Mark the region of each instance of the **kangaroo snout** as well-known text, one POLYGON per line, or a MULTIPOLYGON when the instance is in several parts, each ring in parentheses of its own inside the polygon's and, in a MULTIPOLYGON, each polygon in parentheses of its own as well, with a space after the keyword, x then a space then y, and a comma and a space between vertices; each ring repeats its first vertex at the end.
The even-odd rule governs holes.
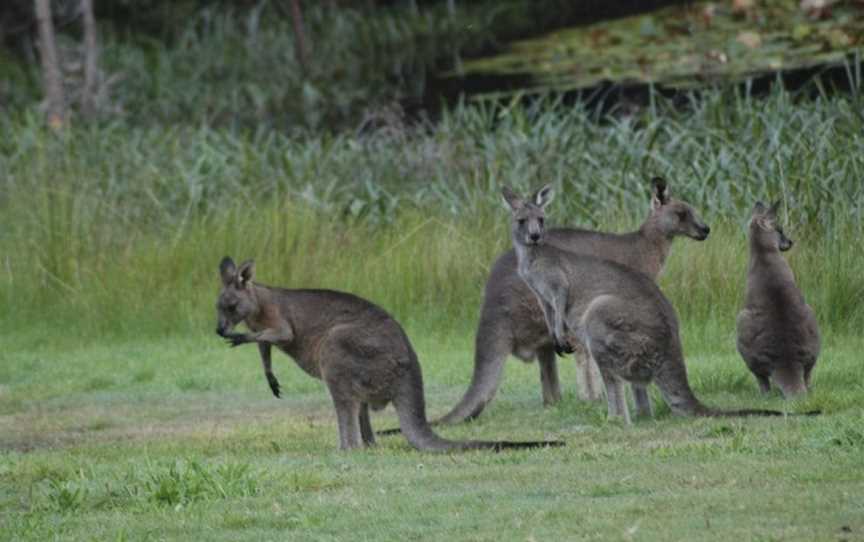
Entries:
POLYGON ((535 244, 539 242, 541 238, 541 234, 539 233, 532 233, 530 234, 529 235, 529 239, 531 242, 535 244))
POLYGON ((697 226, 697 233, 694 238, 701 241, 707 239, 710 233, 711 229, 708 225, 701 225, 697 226))
POLYGON ((216 334, 222 337, 226 337, 229 333, 233 326, 227 321, 225 321, 221 320, 217 323, 216 334))

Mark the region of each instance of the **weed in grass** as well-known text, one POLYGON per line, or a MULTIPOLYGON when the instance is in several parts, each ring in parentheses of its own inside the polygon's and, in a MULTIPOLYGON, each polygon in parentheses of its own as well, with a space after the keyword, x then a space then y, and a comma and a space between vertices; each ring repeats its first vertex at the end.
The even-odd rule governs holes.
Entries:
POLYGON ((620 480, 605 484, 595 485, 584 492, 584 495, 593 498, 597 498, 616 497, 628 495, 645 495, 651 493, 642 489, 635 487, 626 480, 620 480))
POLYGON ((152 501, 158 504, 168 506, 183 506, 200 500, 221 499, 254 496, 258 491, 258 482, 251 472, 248 464, 228 463, 220 465, 215 468, 209 468, 194 460, 177 461, 168 465, 159 465, 154 467, 155 472, 148 473, 143 480, 143 493, 152 501))
POLYGON ((84 430, 91 431, 103 431, 112 427, 116 424, 110 419, 96 419, 87 421, 83 428, 84 430))
POLYGON ((186 392, 204 392, 212 389, 212 382, 208 381, 208 380, 189 376, 191 377, 185 377, 177 380, 176 385, 179 390, 186 392))
POLYGON ((86 497, 86 491, 78 482, 72 481, 63 481, 49 480, 46 491, 46 497, 53 508, 62 513, 74 512, 80 509, 86 497))
POLYGON ((98 391, 108 389, 115 386, 115 382, 112 378, 104 377, 95 377, 90 379, 86 384, 85 382, 84 391, 98 391))
POLYGON ((141 369, 135 372, 132 376, 132 382, 139 384, 148 383, 153 381, 157 372, 151 368, 147 368, 145 369, 141 369))

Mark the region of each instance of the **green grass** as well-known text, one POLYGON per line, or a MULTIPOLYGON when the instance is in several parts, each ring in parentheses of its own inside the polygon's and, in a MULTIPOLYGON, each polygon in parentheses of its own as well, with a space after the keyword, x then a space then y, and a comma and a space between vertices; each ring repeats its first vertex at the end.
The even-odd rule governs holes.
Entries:
MULTIPOLYGON (((626 427, 605 420, 605 405, 580 403, 573 395, 575 372, 570 360, 561 361, 565 398, 558 406, 542 409, 536 366, 510 361, 497 399, 477 423, 440 430, 452 438, 565 439, 564 449, 436 456, 414 452, 400 436, 381 439, 376 449, 338 453, 335 418, 325 390, 280 354, 276 368, 283 384, 284 400, 270 397, 254 348, 228 349, 214 335, 89 345, 67 350, 49 346, 5 353, 0 385, 0 535, 5 540, 83 539, 344 540, 460 539, 721 540, 852 540, 864 533, 864 495, 861 338, 831 335, 814 376, 814 393, 804 401, 787 405, 780 397, 763 398, 722 330, 710 330, 706 341, 688 345, 691 380, 698 395, 711 405, 728 407, 823 408, 819 418, 701 420, 675 418, 661 407, 657 418, 626 427)), ((408 328, 422 359, 431 413, 441 414, 460 396, 470 373, 471 332, 440 336, 419 325, 408 328)), ((392 427, 396 417, 391 409, 372 417, 377 428, 392 427)))
MULTIPOLYGON (((502 538, 828 540, 862 536, 862 340, 864 286, 861 281, 864 148, 857 95, 807 101, 779 91, 760 102, 745 94, 715 92, 680 109, 659 100, 635 114, 597 118, 581 106, 543 100, 528 104, 459 106, 434 126, 391 126, 371 133, 300 137, 185 127, 138 127, 122 122, 76 126, 55 136, 34 117, 1 118, 0 173, 0 531, 6 539, 498 539, 502 538), (815 372, 815 392, 790 410, 822 408, 823 417, 770 420, 698 420, 673 418, 661 406, 658 419, 627 428, 606 421, 603 405, 584 405, 569 394, 557 408, 541 409, 536 367, 510 362, 499 397, 477 424, 444 430, 451 438, 564 438, 566 449, 498 454, 471 453, 445 457, 417 453, 396 437, 367 452, 337 453, 334 414, 322 386, 279 358, 285 400, 272 399, 253 349, 228 350, 213 333, 220 257, 256 258, 259 281, 290 287, 328 287, 351 291, 377 302, 403 323, 421 355, 431 413, 442 414, 460 397, 471 372, 473 337, 485 279, 494 257, 510 245, 499 186, 526 188, 550 181, 560 190, 550 212, 555 222, 620 230, 634 227, 648 210, 648 177, 666 175, 675 194, 693 203, 713 228, 709 241, 677 241, 660 284, 678 309, 687 359, 695 392, 712 406, 786 408, 781 398, 761 398, 734 349, 734 318, 741 301, 747 255, 744 225, 753 200, 781 198, 786 230, 797 244, 788 257, 823 330, 824 351, 815 372)), ((396 424, 391 410, 374 418, 379 429, 396 424)), ((574 382, 573 366, 565 362, 562 379, 574 382)))
POLYGON ((0 140, 0 318, 15 345, 27 346, 19 336, 44 341, 45 330, 65 329, 54 340, 88 340, 107 336, 156 336, 211 328, 217 263, 223 255, 257 258, 261 281, 289 286, 321 286, 350 290, 376 300, 402 320, 429 319, 455 327, 474 324, 484 280, 494 257, 508 246, 507 214, 500 202, 499 188, 506 183, 522 190, 549 181, 559 189, 550 214, 555 222, 620 230, 635 227, 648 211, 648 178, 659 173, 669 178, 673 194, 692 203, 716 231, 707 243, 679 242, 663 280, 670 294, 684 321, 728 317, 740 303, 746 257, 745 225, 754 201, 781 199, 784 226, 797 243, 789 258, 825 329, 848 331, 864 326, 864 290, 858 272, 864 262, 857 246, 864 222, 864 142, 857 96, 803 101, 780 91, 761 101, 736 93, 711 92, 682 111, 660 100, 635 116, 594 117, 582 107, 543 100, 528 104, 459 106, 435 126, 399 126, 369 134, 297 138, 262 132, 246 135, 206 128, 140 128, 121 123, 76 127, 55 137, 34 118, 0 120, 2 130, 16 136, 0 140))

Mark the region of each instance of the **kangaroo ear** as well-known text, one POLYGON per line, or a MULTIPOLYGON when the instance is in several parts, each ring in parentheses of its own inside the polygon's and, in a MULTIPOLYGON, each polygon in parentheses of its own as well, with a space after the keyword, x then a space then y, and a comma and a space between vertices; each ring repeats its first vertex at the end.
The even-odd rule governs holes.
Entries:
POLYGON ((504 201, 510 209, 514 211, 519 209, 524 206, 524 202, 509 186, 504 186, 502 189, 502 194, 504 201))
POLYGON ((228 256, 225 256, 220 263, 219 270, 221 279, 224 286, 228 286, 233 280, 236 275, 236 267, 232 258, 228 256))
POLYGON ((240 267, 237 273, 238 282, 240 287, 245 287, 251 282, 254 277, 254 260, 251 259, 244 262, 240 267))
POLYGON ((776 200, 771 206, 769 210, 770 215, 776 217, 779 210, 781 204, 781 200, 776 200))
POLYGON ((536 191, 532 197, 532 201, 539 207, 544 208, 550 203, 554 196, 554 190, 551 186, 547 184, 536 191))
POLYGON ((651 180, 652 186, 652 201, 651 199, 652 209, 656 209, 668 203, 669 199, 669 190, 666 181, 662 177, 656 176, 651 180))
POLYGON ((752 219, 761 229, 768 231, 772 231, 775 225, 774 216, 769 208, 761 201, 757 201, 752 212, 752 219))

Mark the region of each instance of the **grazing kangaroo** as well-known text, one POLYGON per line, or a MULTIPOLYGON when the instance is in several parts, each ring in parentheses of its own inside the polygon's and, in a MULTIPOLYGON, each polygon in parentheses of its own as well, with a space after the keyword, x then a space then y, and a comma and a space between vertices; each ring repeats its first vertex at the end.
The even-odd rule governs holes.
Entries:
MULTIPOLYGON (((506 358, 511 354, 527 362, 538 359, 543 400, 545 405, 555 404, 561 396, 554 345, 544 322, 543 314, 535 296, 517 273, 517 258, 514 250, 509 250, 497 259, 486 283, 480 321, 476 335, 474 372, 468 389, 457 405, 436 423, 453 424, 477 417, 493 398, 497 390, 506 358)), ((667 182, 656 176, 652 181, 651 212, 639 230, 621 235, 573 228, 556 228, 546 231, 545 240, 548 244, 571 252, 590 255, 613 261, 641 272, 655 280, 661 273, 675 237, 684 236, 700 241, 707 238, 710 229, 688 203, 670 197, 667 182)), ((596 364, 582 355, 582 348, 577 348, 576 355, 580 397, 587 400, 599 399, 601 395, 596 364)))
POLYGON ((374 436, 369 417, 369 407, 380 409, 392 401, 397 412, 403 434, 412 446, 423 451, 520 448, 562 445, 562 442, 516 442, 454 441, 443 439, 432 431, 426 417, 421 369, 415 353, 401 326, 384 310, 364 299, 347 293, 325 290, 288 290, 253 283, 254 263, 249 260, 237 268, 231 258, 225 257, 219 266, 222 288, 217 302, 218 322, 217 333, 234 346, 250 343, 257 343, 269 385, 274 395, 279 396, 279 383, 272 371, 271 348, 275 346, 294 359, 306 373, 325 382, 333 400, 338 420, 340 448, 347 449, 374 444, 374 436), (232 329, 243 321, 252 333, 233 333, 232 329))
POLYGON ((512 211, 512 237, 518 264, 518 273, 538 299, 556 348, 565 351, 576 339, 583 344, 597 364, 605 385, 610 417, 622 417, 629 425, 630 416, 625 397, 624 382, 632 382, 637 413, 649 417, 652 413, 646 386, 652 381, 656 383, 664 399, 675 414, 701 416, 783 415, 777 410, 746 410, 724 411, 707 407, 696 398, 689 385, 679 335, 677 315, 673 307, 650 277, 617 263, 563 250, 545 242, 544 209, 554 195, 550 186, 544 186, 528 200, 520 198, 509 187, 503 190, 504 197, 512 211))
POLYGON ((760 201, 754 207, 749 227, 750 255, 747 274, 747 285, 744 307, 737 317, 737 348, 750 370, 754 374, 763 393, 769 393, 772 379, 786 397, 806 392, 810 386, 810 376, 820 351, 820 336, 815 315, 796 285, 792 269, 780 253, 790 249, 792 245, 777 222, 778 203, 767 209, 760 201))

